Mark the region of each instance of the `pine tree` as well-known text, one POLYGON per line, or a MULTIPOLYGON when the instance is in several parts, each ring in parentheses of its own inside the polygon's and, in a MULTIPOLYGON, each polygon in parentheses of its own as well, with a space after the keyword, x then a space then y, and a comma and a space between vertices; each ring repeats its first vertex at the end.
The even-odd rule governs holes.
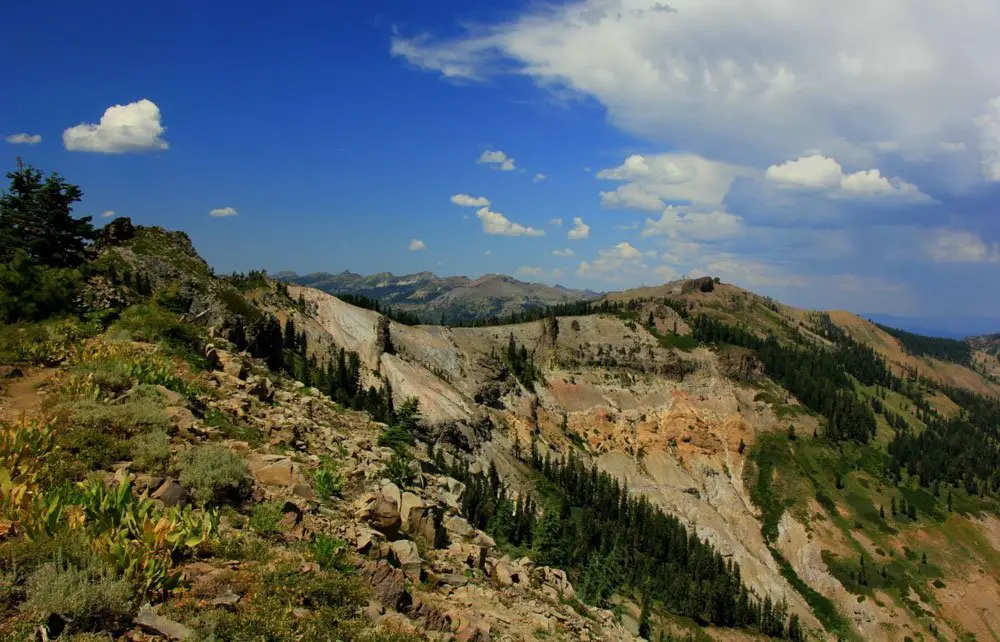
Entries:
POLYGON ((952 501, 952 493, 950 488, 949 488, 947 496, 947 508, 949 512, 952 512, 953 508, 952 501))
POLYGON ((895 497, 891 497, 891 515, 894 517, 898 516, 897 515, 897 506, 896 502, 895 497))
POLYGON ((96 234, 91 222, 91 217, 73 218, 72 213, 73 204, 81 200, 82 192, 78 186, 69 183, 56 173, 51 173, 46 179, 40 170, 25 165, 18 158, 18 168, 6 175, 10 182, 9 190, 0 196, 0 262, 10 262, 18 250, 24 251, 30 260, 39 264, 54 267, 74 267, 84 262, 87 243, 95 238, 96 234))
POLYGON ((880 518, 884 520, 885 519, 885 515, 884 506, 880 506, 879 511, 880 518))

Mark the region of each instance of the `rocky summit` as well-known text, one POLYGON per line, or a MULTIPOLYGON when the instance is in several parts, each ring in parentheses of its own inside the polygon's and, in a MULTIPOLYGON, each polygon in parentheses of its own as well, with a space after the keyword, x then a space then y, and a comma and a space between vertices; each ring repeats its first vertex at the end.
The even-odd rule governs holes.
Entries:
POLYGON ((47 311, 9 306, 0 341, 3 380, 0 398, 0 634, 15 640, 560 640, 709 639, 869 640, 988 639, 1000 628, 1000 521, 997 517, 996 418, 999 410, 995 342, 989 337, 953 343, 878 326, 849 313, 801 310, 706 276, 590 298, 576 295, 467 326, 401 323, 379 310, 258 272, 217 276, 184 235, 118 218, 103 229, 72 268, 71 295, 47 311))

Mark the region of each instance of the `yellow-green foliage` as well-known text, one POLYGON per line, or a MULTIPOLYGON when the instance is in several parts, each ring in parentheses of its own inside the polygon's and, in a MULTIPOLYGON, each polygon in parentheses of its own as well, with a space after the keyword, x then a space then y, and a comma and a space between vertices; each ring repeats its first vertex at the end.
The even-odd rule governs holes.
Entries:
POLYGON ((0 530, 5 530, 3 520, 16 524, 37 500, 40 489, 40 482, 47 470, 49 457, 54 449, 53 431, 49 425, 26 420, 22 420, 12 425, 0 425, 0 530))
POLYGON ((0 362, 40 365, 54 365, 71 356, 85 338, 94 334, 97 328, 92 325, 70 319, 37 323, 22 323, 3 326, 0 330, 0 362))

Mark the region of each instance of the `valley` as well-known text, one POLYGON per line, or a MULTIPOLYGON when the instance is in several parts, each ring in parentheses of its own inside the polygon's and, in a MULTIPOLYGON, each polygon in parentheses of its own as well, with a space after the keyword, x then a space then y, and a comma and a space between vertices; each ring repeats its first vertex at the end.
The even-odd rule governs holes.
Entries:
MULTIPOLYGON (((153 611, 141 610, 133 623, 126 603, 115 638, 133 629, 171 639, 172 634, 149 622, 152 612, 192 638, 240 639, 238 621, 311 639, 308 626, 336 620, 354 639, 995 639, 1000 599, 996 468, 942 466, 919 474, 931 434, 952 440, 956 462, 975 455, 956 435, 974 435, 995 452, 995 385, 988 372, 970 367, 991 357, 983 342, 972 342, 969 365, 910 353, 898 338, 850 313, 797 309, 710 278, 613 293, 574 308, 550 308, 537 321, 482 320, 473 327, 402 324, 319 290, 272 280, 262 273, 215 277, 184 234, 114 220, 97 239, 86 296, 107 321, 14 324, 3 330, 8 471, 42 421, 52 427, 56 450, 34 455, 49 463, 32 473, 38 481, 60 469, 69 479, 102 479, 113 488, 130 487, 145 510, 213 519, 203 543, 173 550, 165 560, 179 572, 153 611), (184 461, 208 451, 246 464, 240 495, 201 494, 184 461), (153 468, 127 444, 148 429, 116 428, 116 418, 88 419, 93 399, 113 413, 146 413, 162 443, 153 468), (344 568, 368 597, 354 602, 316 603, 311 582, 334 582, 344 568), (271 606, 255 591, 273 581, 302 585, 303 598, 271 606), (692 539, 681 557, 673 548, 642 548, 678 528, 692 539), (605 534, 587 532, 588 520, 607 525, 605 534), (637 550, 626 552, 624 537, 636 537, 637 550), (609 514, 607 496, 623 503, 609 514), (651 562, 670 564, 664 575, 651 562)), ((6 494, 5 556, 31 542, 66 536, 58 516, 43 526, 32 503, 13 505, 6 494)), ((10 627, 38 626, 37 575, 5 566, 10 627), (11 588, 29 579, 28 595, 11 588)), ((84 501, 84 530, 101 512, 84 500, 60 499, 60 516, 84 501)), ((41 485, 29 488, 38 501, 51 501, 41 485)))

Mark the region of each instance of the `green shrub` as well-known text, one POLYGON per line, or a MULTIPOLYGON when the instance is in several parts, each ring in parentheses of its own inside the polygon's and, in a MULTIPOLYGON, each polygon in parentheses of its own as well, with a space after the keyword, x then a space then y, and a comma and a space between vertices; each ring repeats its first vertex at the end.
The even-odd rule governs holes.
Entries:
POLYGON ((67 631, 72 632, 100 630, 120 631, 130 624, 134 610, 134 587, 126 580, 115 577, 96 561, 87 566, 78 567, 57 562, 46 564, 33 573, 27 580, 27 599, 21 608, 41 622, 52 613, 59 614, 67 623, 67 631))
POLYGON ((367 601, 368 591, 357 577, 334 571, 301 573, 299 563, 287 562, 257 578, 244 599, 239 602, 235 610, 218 610, 202 612, 193 624, 197 632, 208 639, 224 641, 265 640, 339 640, 358 642, 370 640, 368 627, 361 615, 361 609, 367 601), (306 615, 296 615, 293 608, 300 605, 308 606, 306 615))
POLYGON ((205 412, 203 420, 205 426, 216 428, 224 438, 245 441, 252 447, 256 447, 264 443, 264 434, 260 429, 244 421, 235 419, 228 414, 216 408, 208 408, 205 412))
POLYGON ((345 479, 343 475, 339 470, 337 463, 328 457, 323 457, 321 461, 321 466, 314 474, 314 482, 315 488, 320 497, 327 499, 340 495, 343 490, 345 483, 345 479))
POLYGON ((135 467, 141 471, 153 473, 162 473, 166 470, 170 456, 170 438, 166 431, 160 430, 155 430, 136 437, 132 443, 132 453, 135 467))
POLYGON ((266 502, 255 505, 249 519, 249 526, 256 532, 262 536, 267 537, 273 537, 279 535, 280 531, 278 525, 283 516, 281 509, 283 504, 277 502, 266 502))
POLYGON ((182 486, 202 505, 223 503, 241 500, 249 493, 252 484, 249 478, 245 460, 237 454, 220 445, 205 445, 182 452, 178 459, 179 479, 182 486))
POLYGON ((346 543, 343 539, 334 538, 324 533, 318 533, 309 544, 309 549, 318 565, 324 570, 339 570, 343 571, 347 568, 346 561, 346 543))
POLYGON ((57 442, 63 450, 75 455, 77 462, 62 459, 59 463, 63 473, 76 478, 88 470, 105 469, 128 458, 132 452, 129 441, 138 435, 149 432, 167 432, 170 427, 170 421, 162 406, 149 399, 130 399, 124 403, 111 405, 92 399, 79 399, 56 404, 55 411, 60 420, 61 428, 56 433, 57 442))
POLYGON ((18 251, 10 262, 0 264, 0 319, 5 323, 14 323, 20 321, 34 321, 73 311, 75 307, 74 300, 83 283, 80 272, 74 269, 44 267, 31 260, 24 251, 18 251))
POLYGON ((396 451, 382 472, 382 476, 387 478, 401 488, 409 485, 413 482, 415 475, 412 466, 412 459, 404 453, 396 451))
POLYGON ((168 353, 182 357, 193 364, 201 367, 205 366, 201 353, 202 340, 195 326, 181 322, 178 314, 155 304, 142 304, 132 306, 126 309, 116 323, 111 326, 109 332, 126 334, 134 340, 158 344, 166 348, 168 353))

